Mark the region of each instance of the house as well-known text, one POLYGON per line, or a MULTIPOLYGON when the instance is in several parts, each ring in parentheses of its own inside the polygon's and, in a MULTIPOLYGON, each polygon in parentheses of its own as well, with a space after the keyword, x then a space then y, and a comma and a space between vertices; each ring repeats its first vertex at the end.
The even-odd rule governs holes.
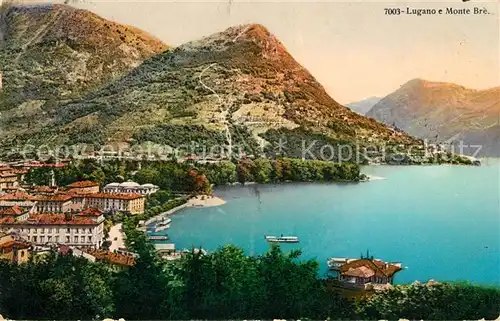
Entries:
POLYGON ((32 161, 26 165, 26 167, 31 168, 60 168, 65 167, 65 164, 63 163, 47 163, 36 161, 32 161))
POLYGON ((48 213, 38 214, 31 214, 26 220, 20 221, 10 217, 6 217, 0 218, 0 228, 5 229, 12 229, 25 240, 39 246, 54 244, 59 244, 75 246, 100 247, 102 244, 104 236, 104 217, 101 212, 96 212, 91 216, 86 213, 83 212, 75 214, 52 214, 48 213))
POLYGON ((362 258, 357 260, 352 260, 345 264, 341 265, 338 269, 339 273, 338 277, 338 281, 347 285, 363 287, 368 284, 375 285, 381 285, 392 284, 394 275, 399 271, 402 270, 401 264, 391 264, 377 259, 367 258, 362 258))
POLYGON ((144 195, 149 195, 155 193, 159 190, 158 186, 151 184, 145 184, 141 185, 135 182, 129 181, 121 183, 111 183, 107 185, 103 188, 103 192, 110 193, 134 193, 144 195))
POLYGON ((13 207, 18 208, 23 211, 27 211, 30 213, 34 213, 36 210, 35 206, 37 202, 30 200, 1 200, 0 198, 0 212, 9 211, 11 211, 13 207))
POLYGON ((144 197, 140 194, 130 193, 98 193, 96 194, 91 194, 85 195, 84 203, 85 207, 89 207, 96 208, 103 211, 108 212, 118 212, 116 211, 126 212, 132 214, 140 214, 144 213, 145 201, 144 197))
POLYGON ((99 193, 99 183, 91 181, 77 181, 67 186, 67 189, 69 193, 82 194, 90 194, 99 193))
POLYGON ((30 202, 34 204, 35 202, 32 195, 26 193, 26 192, 20 190, 14 191, 16 192, 0 195, 0 202, 2 201, 7 202, 10 204, 14 204, 20 202, 30 202))
POLYGON ((64 213, 69 212, 73 209, 72 196, 64 193, 56 193, 58 194, 46 195, 37 195, 32 197, 32 201, 33 200, 37 202, 36 207, 35 205, 36 212, 41 213, 64 213))
POLYGON ((11 188, 18 185, 18 174, 17 174, 12 171, 0 171, 0 189, 4 189, 11 188))
POLYGON ((13 263, 26 263, 29 259, 31 246, 27 243, 20 240, 12 233, 4 233, 0 235, 0 259, 4 260, 8 260, 13 263))
POLYGON ((129 255, 102 250, 96 249, 89 249, 84 250, 85 253, 94 257, 95 261, 99 261, 111 263, 119 268, 124 267, 129 267, 135 265, 136 259, 135 255, 129 255))
POLYGON ((59 190, 57 186, 35 186, 31 188, 30 192, 34 194, 41 195, 51 195, 56 194, 59 190))
POLYGON ((17 221, 21 221, 26 220, 29 216, 30 210, 27 208, 21 207, 20 205, 16 204, 11 207, 0 207, 0 218, 5 217, 11 217, 15 219, 17 221))
POLYGON ((23 208, 29 208, 31 212, 58 213, 68 212, 72 210, 72 196, 64 193, 44 193, 36 195, 30 195, 23 191, 18 191, 14 193, 6 194, 0 196, 0 208, 13 207, 11 206, 18 205, 23 208))

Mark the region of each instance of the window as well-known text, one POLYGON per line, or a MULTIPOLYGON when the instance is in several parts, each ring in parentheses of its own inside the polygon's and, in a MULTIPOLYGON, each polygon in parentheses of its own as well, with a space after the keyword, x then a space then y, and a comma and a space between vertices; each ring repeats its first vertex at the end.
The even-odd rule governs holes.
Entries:
POLYGON ((82 235, 80 239, 81 243, 85 243, 85 237, 83 236, 82 235))
POLYGON ((43 243, 45 242, 45 236, 41 236, 40 238, 40 242, 43 243))
POLYGON ((74 242, 77 243, 78 243, 78 236, 75 236, 74 238, 74 242))
POLYGON ((70 233, 70 228, 67 228, 66 232, 69 233, 70 233))
POLYGON ((78 235, 79 231, 78 227, 75 231, 76 235, 77 233, 78 235))
POLYGON ((90 236, 88 236, 88 242, 91 243, 92 241, 92 237, 90 236))
POLYGON ((58 243, 59 241, 59 236, 56 235, 55 238, 55 243, 58 243))
POLYGON ((47 240, 50 244, 52 241, 52 236, 48 236, 48 240, 47 240))
POLYGON ((35 229, 37 228, 33 229, 33 234, 37 234, 37 229, 35 229))
POLYGON ((66 236, 66 243, 70 243, 70 236, 66 236))
POLYGON ((37 236, 33 236, 33 242, 37 242, 37 236))

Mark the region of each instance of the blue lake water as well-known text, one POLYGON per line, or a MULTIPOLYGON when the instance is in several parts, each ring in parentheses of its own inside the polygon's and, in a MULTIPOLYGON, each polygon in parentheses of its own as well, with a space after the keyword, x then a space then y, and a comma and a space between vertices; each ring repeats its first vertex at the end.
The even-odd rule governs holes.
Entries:
POLYGON ((286 244, 281 247, 285 249, 301 248, 304 258, 316 258, 321 264, 321 274, 326 272, 326 258, 331 257, 358 257, 368 249, 377 258, 390 261, 401 261, 407 268, 396 276, 396 283, 408 283, 416 280, 425 281, 429 279, 456 281, 468 281, 484 284, 500 284, 500 222, 499 161, 491 160, 481 167, 451 166, 370 166, 361 168, 363 173, 386 178, 365 183, 347 184, 303 184, 259 185, 218 189, 215 194, 228 202, 223 206, 208 208, 192 208, 183 210, 174 215, 171 229, 166 231, 178 249, 201 246, 210 251, 229 243, 242 247, 249 253, 263 253, 269 248, 263 237, 267 234, 275 235, 286 234, 297 235, 302 241, 298 244, 286 244))

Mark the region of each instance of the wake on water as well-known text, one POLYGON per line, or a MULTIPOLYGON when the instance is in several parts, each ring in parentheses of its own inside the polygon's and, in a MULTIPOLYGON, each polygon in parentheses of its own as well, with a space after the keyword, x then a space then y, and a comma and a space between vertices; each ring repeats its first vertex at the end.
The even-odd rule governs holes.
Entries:
POLYGON ((387 178, 383 177, 370 175, 367 175, 369 181, 376 180, 384 180, 387 178))

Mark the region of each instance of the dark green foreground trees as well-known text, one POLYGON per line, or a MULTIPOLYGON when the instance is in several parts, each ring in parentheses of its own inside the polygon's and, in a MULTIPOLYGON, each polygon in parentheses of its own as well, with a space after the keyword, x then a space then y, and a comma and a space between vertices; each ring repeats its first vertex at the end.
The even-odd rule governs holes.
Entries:
POLYGON ((318 278, 318 264, 315 260, 299 261, 299 252, 285 253, 275 246, 262 256, 246 256, 240 248, 229 246, 204 256, 198 253, 191 253, 176 263, 167 263, 157 258, 151 245, 138 232, 129 234, 129 243, 140 255, 135 266, 114 272, 105 263, 94 263, 81 258, 52 254, 39 263, 30 263, 19 266, 0 261, 0 313, 5 317, 16 319, 102 319, 106 317, 149 320, 166 319, 270 319, 274 318, 349 319, 432 319, 436 320, 495 319, 500 313, 500 290, 464 284, 447 284, 407 286, 399 286, 392 290, 354 301, 347 300, 329 286, 328 280, 318 278))

